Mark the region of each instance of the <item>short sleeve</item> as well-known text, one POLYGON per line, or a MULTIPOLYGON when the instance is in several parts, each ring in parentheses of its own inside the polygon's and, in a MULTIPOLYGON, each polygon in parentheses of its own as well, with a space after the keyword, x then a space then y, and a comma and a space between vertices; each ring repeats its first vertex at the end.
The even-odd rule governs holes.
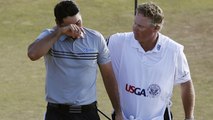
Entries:
POLYGON ((44 37, 48 35, 52 32, 54 31, 51 29, 45 29, 45 31, 44 29, 36 39, 36 41, 43 39, 44 37))
POLYGON ((108 47, 107 46, 106 42, 103 36, 100 34, 100 41, 98 47, 99 51, 98 58, 98 64, 105 64, 111 61, 111 60, 108 47))
POLYGON ((177 56, 176 72, 175 77, 175 84, 178 84, 186 82, 190 80, 191 80, 191 78, 189 66, 185 55, 183 51, 183 47, 182 46, 177 56))
POLYGON ((111 35, 108 39, 108 47, 109 49, 112 62, 113 69, 116 74, 114 75, 119 75, 119 72, 121 56, 123 53, 123 48, 126 41, 125 39, 126 37, 124 33, 118 33, 111 35))

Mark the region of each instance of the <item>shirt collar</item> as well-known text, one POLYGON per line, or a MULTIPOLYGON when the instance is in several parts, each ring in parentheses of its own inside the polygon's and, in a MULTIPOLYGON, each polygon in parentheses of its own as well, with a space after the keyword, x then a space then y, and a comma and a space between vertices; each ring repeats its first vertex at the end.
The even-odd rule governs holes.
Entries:
POLYGON ((59 40, 62 41, 66 40, 68 37, 67 35, 63 35, 61 36, 60 36, 59 40))
MULTIPOLYGON (((162 47, 162 42, 161 35, 162 34, 158 33, 158 38, 157 42, 155 46, 152 50, 147 52, 148 53, 156 53, 161 51, 162 47)), ((132 34, 133 43, 132 41, 131 45, 132 47, 137 49, 141 52, 145 53, 144 49, 142 48, 138 41, 134 38, 134 34, 132 34)))
POLYGON ((162 48, 162 41, 160 33, 158 33, 158 38, 157 42, 155 46, 150 52, 160 52, 162 48))

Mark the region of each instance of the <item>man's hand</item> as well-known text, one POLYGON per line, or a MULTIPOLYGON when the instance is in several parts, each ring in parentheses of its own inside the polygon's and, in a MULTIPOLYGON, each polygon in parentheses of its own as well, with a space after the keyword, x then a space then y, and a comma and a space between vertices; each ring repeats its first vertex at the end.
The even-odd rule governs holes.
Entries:
POLYGON ((75 24, 71 24, 67 26, 59 26, 61 27, 57 26, 59 29, 62 35, 63 34, 73 38, 78 38, 82 37, 83 30, 81 29, 83 28, 81 28, 75 24))

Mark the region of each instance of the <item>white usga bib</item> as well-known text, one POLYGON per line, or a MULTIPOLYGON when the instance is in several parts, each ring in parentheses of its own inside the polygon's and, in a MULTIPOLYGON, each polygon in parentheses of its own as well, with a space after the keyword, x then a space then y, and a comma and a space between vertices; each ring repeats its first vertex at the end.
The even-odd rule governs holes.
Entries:
POLYGON ((164 114, 166 107, 169 103, 171 97, 176 74, 177 70, 177 59, 179 52, 182 48, 182 46, 172 41, 159 33, 159 38, 157 43, 155 47, 152 51, 144 52, 137 40, 135 40, 132 33, 125 33, 123 34, 116 34, 110 37, 109 44, 109 48, 111 53, 113 68, 118 82, 120 95, 121 103, 123 114, 125 119, 129 119, 129 116, 133 116, 137 120, 163 120, 164 114))

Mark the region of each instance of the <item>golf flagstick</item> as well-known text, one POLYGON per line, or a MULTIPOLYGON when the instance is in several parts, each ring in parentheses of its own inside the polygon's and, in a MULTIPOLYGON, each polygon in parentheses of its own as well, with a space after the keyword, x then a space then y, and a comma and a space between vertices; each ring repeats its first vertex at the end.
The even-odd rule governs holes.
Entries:
POLYGON ((135 4, 134 8, 135 6, 134 11, 134 15, 136 15, 136 11, 138 3, 138 0, 135 0, 135 4))

